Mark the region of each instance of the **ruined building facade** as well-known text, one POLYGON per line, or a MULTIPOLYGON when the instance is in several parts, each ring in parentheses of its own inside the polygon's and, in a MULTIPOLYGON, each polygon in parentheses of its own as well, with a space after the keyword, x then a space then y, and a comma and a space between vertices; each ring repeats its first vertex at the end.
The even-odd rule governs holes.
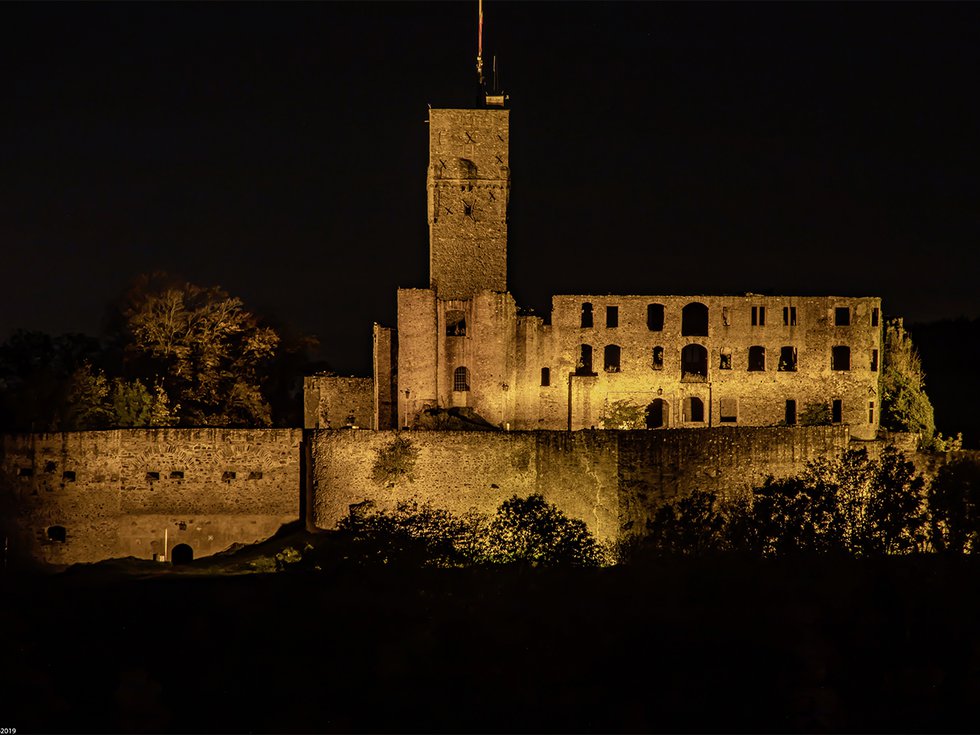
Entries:
POLYGON ((758 295, 565 295, 553 297, 550 319, 522 314, 506 284, 507 216, 510 189, 509 111, 500 105, 476 109, 430 109, 427 191, 430 257, 430 287, 397 290, 397 328, 374 326, 374 373, 371 380, 312 376, 305 382, 306 428, 424 428, 434 426, 428 418, 446 408, 483 426, 521 430, 637 429, 845 424, 855 439, 874 439, 878 428, 878 380, 882 354, 880 298, 868 297, 805 297, 758 295))

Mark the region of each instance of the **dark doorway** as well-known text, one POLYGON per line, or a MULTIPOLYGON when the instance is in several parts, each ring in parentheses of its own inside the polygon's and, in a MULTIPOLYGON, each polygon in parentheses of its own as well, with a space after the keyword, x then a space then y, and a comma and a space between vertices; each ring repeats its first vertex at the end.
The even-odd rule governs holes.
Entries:
POLYGON ((171 560, 173 565, 183 565, 190 564, 193 560, 193 548, 187 544, 182 543, 175 546, 171 552, 171 560))
POLYGON ((669 411, 667 402, 662 399, 658 398, 648 405, 646 412, 646 427, 649 429, 656 429, 663 428, 668 425, 669 411))

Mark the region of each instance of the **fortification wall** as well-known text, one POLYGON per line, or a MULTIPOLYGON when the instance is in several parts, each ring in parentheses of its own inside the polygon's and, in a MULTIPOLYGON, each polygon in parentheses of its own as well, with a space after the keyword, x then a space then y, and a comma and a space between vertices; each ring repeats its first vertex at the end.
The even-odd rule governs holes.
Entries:
POLYGON ((374 379, 369 377, 349 377, 326 375, 313 375, 304 378, 304 428, 342 428, 346 427, 367 428, 375 428, 375 386, 374 379))
POLYGON ((598 538, 609 542, 642 525, 663 502, 701 488, 723 494, 744 492, 770 475, 792 476, 815 457, 839 454, 848 445, 847 427, 826 427, 717 428, 711 429, 651 431, 510 432, 494 433, 458 432, 310 432, 313 482, 311 510, 316 527, 332 528, 356 505, 370 500, 385 509, 412 498, 461 514, 471 510, 490 513, 511 496, 539 493, 569 516, 583 520, 598 538), (393 467, 403 470, 402 475, 384 471, 393 467))
POLYGON ((58 565, 131 555, 146 558, 169 552, 178 543, 190 544, 196 557, 215 553, 234 543, 251 543, 271 536, 281 525, 299 519, 301 430, 295 429, 240 430, 232 429, 136 429, 48 434, 3 435, 0 444, 0 493, 3 504, 3 533, 9 538, 11 555, 25 554, 58 565))

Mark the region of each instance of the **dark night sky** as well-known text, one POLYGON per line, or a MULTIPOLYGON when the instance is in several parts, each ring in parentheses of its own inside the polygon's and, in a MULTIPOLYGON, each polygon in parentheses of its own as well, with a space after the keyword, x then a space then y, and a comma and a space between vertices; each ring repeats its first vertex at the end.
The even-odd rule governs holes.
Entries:
MULTIPOLYGON (((553 293, 772 293, 882 295, 886 312, 913 322, 980 314, 977 275, 980 270, 980 95, 980 4, 715 4, 486 2, 486 46, 497 54, 512 113, 509 284, 519 303, 543 311, 553 293)), ((202 285, 219 284, 254 308, 320 338, 322 355, 338 372, 368 371, 371 321, 393 324, 396 287, 427 286, 426 106, 468 105, 472 101, 476 2, 472 2, 317 4, 6 4, 0 7, 0 240, 4 276, 0 296, 0 340, 15 328, 98 333, 105 305, 138 273, 164 268, 202 285)))

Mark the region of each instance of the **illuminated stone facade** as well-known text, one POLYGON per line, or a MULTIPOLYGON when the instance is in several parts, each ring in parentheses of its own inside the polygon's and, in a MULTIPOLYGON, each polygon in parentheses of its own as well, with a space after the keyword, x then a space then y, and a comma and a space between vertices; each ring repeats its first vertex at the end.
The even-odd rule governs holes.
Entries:
MULTIPOLYGON (((555 295, 549 320, 521 314, 506 286, 509 116, 504 108, 429 111, 428 215, 430 232, 430 288, 397 291, 397 329, 375 327, 375 367, 371 391, 374 395, 372 429, 423 428, 426 411, 456 408, 501 429, 554 430, 846 424, 855 439, 873 439, 877 434, 880 403, 878 388, 882 346, 880 299, 872 297, 806 297, 759 295, 555 295)), ((317 415, 316 396, 307 393, 308 416, 317 415)), ((321 395, 350 392, 320 387, 321 395)), ((324 426, 308 419, 307 429, 324 426)))

